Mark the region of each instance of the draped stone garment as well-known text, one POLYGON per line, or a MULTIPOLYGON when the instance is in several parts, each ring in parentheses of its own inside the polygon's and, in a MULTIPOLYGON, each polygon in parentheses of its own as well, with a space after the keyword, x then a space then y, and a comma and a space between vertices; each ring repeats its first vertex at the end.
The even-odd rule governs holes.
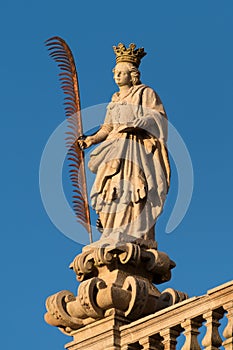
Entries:
POLYGON ((88 166, 92 172, 96 173, 96 178, 91 193, 92 206, 98 214, 104 229, 102 237, 113 237, 116 233, 146 239, 154 239, 154 227, 157 217, 161 214, 168 190, 170 177, 170 167, 166 148, 167 132, 167 118, 162 104, 157 94, 150 88, 141 84, 132 87, 123 97, 118 93, 114 94, 107 108, 106 118, 100 130, 106 133, 106 138, 91 154, 88 166))

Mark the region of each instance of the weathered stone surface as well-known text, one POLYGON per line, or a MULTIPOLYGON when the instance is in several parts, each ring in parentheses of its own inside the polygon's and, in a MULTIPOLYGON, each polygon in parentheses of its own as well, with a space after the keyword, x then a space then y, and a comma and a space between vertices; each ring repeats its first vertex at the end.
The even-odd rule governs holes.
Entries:
POLYGON ((224 340, 223 344, 226 350, 233 350, 233 299, 232 297, 231 301, 223 305, 224 310, 227 311, 227 319, 228 321, 223 333, 224 338, 225 336, 225 342, 224 340))
POLYGON ((166 253, 158 251, 156 241, 151 241, 137 240, 133 242, 125 242, 114 245, 104 242, 101 240, 92 245, 84 247, 82 254, 77 256, 71 264, 70 267, 73 269, 77 276, 78 281, 82 281, 89 278, 98 276, 101 277, 106 273, 106 269, 103 270, 102 267, 105 266, 110 270, 117 269, 122 271, 126 271, 126 273, 135 274, 135 267, 137 270, 137 275, 147 279, 151 282, 158 284, 169 281, 171 277, 171 269, 175 268, 175 263, 171 260, 166 253))
POLYGON ((91 192, 91 205, 99 216, 98 225, 102 231, 102 238, 108 238, 118 242, 122 239, 116 235, 122 236, 124 243, 130 238, 154 239, 154 227, 159 216, 162 212, 170 184, 170 166, 166 143, 168 130, 167 116, 160 98, 153 89, 141 83, 140 78, 139 66, 140 60, 136 59, 139 64, 135 65, 135 55, 140 55, 143 49, 126 48, 122 43, 116 47, 116 65, 113 70, 114 78, 119 90, 113 96, 107 108, 105 119, 99 130, 92 135, 83 136, 77 141, 81 149, 87 148, 94 144, 99 144, 90 154, 89 168, 96 176, 91 192))
POLYGON ((202 345, 203 345, 205 350, 218 350, 221 345, 222 345, 222 341, 218 328, 220 325, 219 320, 223 317, 224 313, 224 311, 222 307, 217 310, 213 310, 209 311, 203 315, 204 320, 206 320, 206 332, 205 336, 202 341, 202 345))
POLYGON ((207 346, 214 348, 216 347, 216 341, 219 345, 219 334, 216 335, 216 328, 218 328, 218 321, 223 315, 223 309, 227 311, 228 323, 222 335, 227 339, 222 341, 220 345, 224 345, 226 349, 232 349, 232 335, 233 329, 232 325, 233 293, 233 280, 209 291, 207 294, 199 297, 194 297, 164 309, 153 314, 142 318, 129 324, 120 327, 121 345, 129 344, 151 336, 155 336, 159 334, 163 337, 163 344, 169 349, 180 349, 176 344, 176 339, 183 330, 186 334, 184 349, 195 350, 201 348, 197 337, 199 328, 206 317, 209 321, 206 326, 208 337, 205 341, 207 346))
POLYGON ((142 241, 141 245, 132 243, 119 244, 115 246, 107 245, 98 247, 94 246, 85 247, 82 253, 78 255, 70 266, 76 274, 78 279, 81 283, 78 289, 78 295, 74 296, 70 291, 63 291, 51 296, 47 299, 46 306, 48 311, 45 317, 46 322, 57 327, 62 331, 70 335, 73 331, 93 322, 97 320, 108 316, 112 309, 116 310, 124 317, 132 321, 161 309, 167 307, 187 298, 187 294, 168 289, 162 293, 156 288, 153 282, 161 283, 170 279, 171 274, 170 270, 176 265, 166 254, 148 246, 142 241))
POLYGON ((217 345, 220 346, 224 345, 225 349, 232 349, 232 321, 233 299, 233 280, 208 292, 208 294, 198 297, 194 297, 145 317, 132 322, 120 315, 115 310, 107 317, 78 330, 72 332, 73 337, 73 341, 65 346, 69 350, 97 350, 110 349, 114 350, 123 349, 164 350, 178 350, 182 348, 179 342, 179 335, 183 332, 186 336, 183 349, 196 350, 201 348, 200 343, 197 337, 199 328, 207 319, 205 346, 214 349, 217 345), (216 338, 216 327, 218 330, 218 323, 223 314, 224 309, 227 313, 228 322, 223 332, 223 336, 227 339, 220 343, 218 334, 216 338))
POLYGON ((129 322, 128 320, 121 316, 116 312, 112 309, 112 313, 107 317, 90 324, 83 328, 82 328, 75 332, 72 332, 73 338, 74 340, 70 343, 66 345, 66 348, 70 350, 104 350, 102 349, 111 350, 121 350, 120 337, 120 326, 129 322))
POLYGON ((199 328, 201 327, 202 323, 202 317, 198 317, 196 318, 186 319, 185 321, 181 323, 182 328, 184 329, 185 341, 185 342, 181 350, 191 350, 189 349, 201 350, 201 348, 198 342, 197 336, 199 335, 199 328))

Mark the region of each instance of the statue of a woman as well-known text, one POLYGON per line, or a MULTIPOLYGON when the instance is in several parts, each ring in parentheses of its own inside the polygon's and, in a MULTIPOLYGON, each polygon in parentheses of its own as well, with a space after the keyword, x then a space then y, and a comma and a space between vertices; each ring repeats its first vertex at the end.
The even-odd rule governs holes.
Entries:
POLYGON ((87 137, 83 140, 78 141, 81 148, 87 148, 94 144, 101 143, 91 154, 88 166, 92 172, 96 173, 96 178, 91 193, 92 205, 99 217, 103 230, 102 238, 108 237, 112 238, 121 236, 123 241, 127 237, 149 239, 154 239, 154 228, 157 218, 161 214, 169 187, 170 175, 169 161, 166 147, 167 133, 167 117, 159 97, 151 88, 141 83, 138 67, 141 59, 145 54, 144 49, 136 49, 133 43, 127 49, 122 43, 114 48, 116 56, 116 65, 113 71, 115 81, 120 90, 114 94, 108 106, 104 123, 96 134, 87 137))

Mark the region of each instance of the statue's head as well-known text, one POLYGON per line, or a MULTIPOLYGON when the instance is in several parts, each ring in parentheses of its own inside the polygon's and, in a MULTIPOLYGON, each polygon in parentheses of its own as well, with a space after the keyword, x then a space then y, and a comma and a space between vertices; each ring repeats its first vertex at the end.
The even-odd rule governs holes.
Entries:
POLYGON ((131 85, 136 85, 141 84, 140 79, 140 73, 138 69, 142 58, 147 54, 144 52, 144 48, 140 48, 136 49, 136 44, 130 44, 128 48, 123 44, 119 42, 118 46, 113 46, 113 49, 116 56, 116 65, 113 70, 115 82, 116 82, 118 86, 126 85, 130 86, 131 85))
POLYGON ((136 66, 131 63, 127 62, 119 62, 121 63, 117 63, 113 70, 114 75, 114 79, 117 85, 120 86, 127 85, 129 86, 141 84, 140 77, 140 72, 136 66))

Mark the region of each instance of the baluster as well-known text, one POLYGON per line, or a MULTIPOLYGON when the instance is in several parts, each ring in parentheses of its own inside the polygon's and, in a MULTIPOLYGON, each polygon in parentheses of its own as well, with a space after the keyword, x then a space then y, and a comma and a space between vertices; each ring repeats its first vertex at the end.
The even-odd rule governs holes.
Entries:
POLYGON ((203 315, 203 317, 206 321, 206 333, 202 341, 202 345, 204 346, 205 350, 218 350, 219 348, 222 344, 222 340, 219 333, 218 329, 219 325, 220 325, 219 320, 223 317, 224 311, 219 309, 220 310, 213 310, 208 312, 203 315))
POLYGON ((223 332, 223 335, 226 339, 223 343, 225 350, 233 350, 233 302, 230 302, 223 306, 226 311, 227 311, 227 315, 226 316, 228 320, 228 322, 223 332))
POLYGON ((139 343, 143 346, 143 350, 163 350, 163 346, 161 342, 161 337, 158 335, 152 337, 150 336, 146 337, 140 340, 139 343))
POLYGON ((129 344, 122 347, 122 350, 137 350, 141 349, 140 345, 138 343, 136 344, 129 344))
POLYGON ((198 336, 200 332, 199 331, 198 329, 201 327, 202 323, 202 319, 200 317, 198 318, 192 319, 188 319, 181 323, 182 328, 184 328, 185 342, 181 350, 188 350, 192 349, 197 350, 201 350, 201 348, 198 342, 197 336, 198 336))
POLYGON ((176 350, 176 346, 177 342, 176 340, 177 338, 180 334, 180 330, 173 328, 168 328, 170 329, 165 329, 160 332, 161 337, 163 337, 163 340, 161 341, 164 346, 164 350, 176 350))

